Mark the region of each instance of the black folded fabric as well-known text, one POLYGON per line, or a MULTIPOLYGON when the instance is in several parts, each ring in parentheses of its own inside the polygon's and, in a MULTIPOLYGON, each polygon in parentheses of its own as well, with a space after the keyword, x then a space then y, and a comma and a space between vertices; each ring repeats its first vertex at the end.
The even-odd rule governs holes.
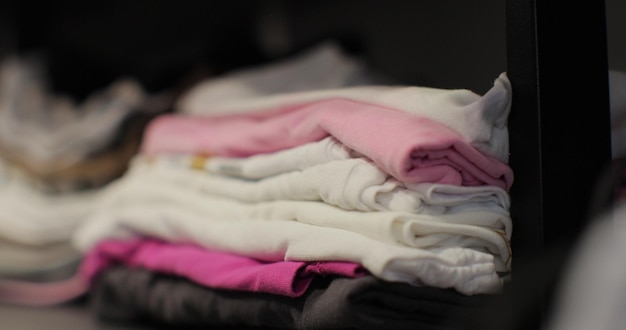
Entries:
POLYGON ((436 330, 447 329, 461 329, 465 320, 469 319, 484 303, 488 296, 464 296, 452 290, 424 287, 416 287, 404 284, 385 282, 371 276, 354 279, 342 278, 326 278, 315 281, 304 296, 296 298, 248 292, 216 290, 200 286, 184 279, 151 272, 143 269, 133 269, 120 266, 106 271, 100 277, 92 294, 93 306, 97 316, 104 320, 130 322, 147 321, 180 327, 240 327, 244 326, 286 329, 428 329, 436 330))

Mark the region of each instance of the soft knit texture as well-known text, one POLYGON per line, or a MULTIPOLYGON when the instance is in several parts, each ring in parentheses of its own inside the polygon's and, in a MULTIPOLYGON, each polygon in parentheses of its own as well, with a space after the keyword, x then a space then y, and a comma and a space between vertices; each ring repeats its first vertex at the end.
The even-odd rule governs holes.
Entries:
POLYGON ((313 103, 298 105, 261 114, 232 116, 213 118, 172 115, 160 116, 149 124, 143 141, 142 152, 148 155, 167 153, 207 153, 221 156, 242 157, 286 149, 322 139, 330 135, 351 149, 369 158, 386 172, 403 182, 431 182, 470 186, 483 185, 493 185, 509 189, 513 180, 513 174, 510 168, 502 162, 479 152, 454 131, 439 123, 422 117, 371 104, 367 104, 345 99, 329 99, 313 103))
POLYGON ((88 215, 92 213, 102 191, 96 191, 59 195, 47 195, 33 189, 16 180, 7 179, 0 188, 0 238, 27 245, 38 246, 44 246, 52 243, 67 242, 77 227, 88 215))
POLYGON ((117 267, 104 273, 94 291, 92 300, 95 313, 99 318, 115 322, 149 321, 177 328, 243 329, 249 326, 277 329, 357 329, 378 330, 383 329, 406 330, 450 330, 463 328, 464 320, 468 320, 478 312, 489 296, 464 296, 454 291, 428 287, 413 287, 397 283, 389 283, 370 276, 354 279, 341 278, 313 282, 311 290, 301 297, 293 298, 264 294, 215 290, 199 286, 179 278, 157 274, 141 269, 132 269, 117 267))
POLYGON ((74 235, 74 245, 85 252, 101 241, 111 238, 131 239, 139 235, 154 237, 172 242, 192 243, 211 249, 238 254, 266 261, 342 261, 358 263, 374 275, 385 280, 454 289, 466 294, 493 292, 501 290, 501 283, 496 271, 493 255, 457 246, 427 249, 412 248, 381 242, 347 230, 326 227, 291 221, 238 220, 223 218, 207 221, 206 217, 180 207, 161 203, 157 208, 153 205, 140 206, 133 202, 134 206, 107 208, 88 220, 74 235))
POLYGON ((346 160, 360 155, 331 137, 327 137, 322 140, 271 153, 263 154, 242 158, 235 158, 195 155, 167 155, 169 160, 176 160, 180 164, 222 175, 252 179, 261 179, 280 174, 307 169, 314 166, 337 160, 346 160))
POLYGON ((504 72, 494 81, 494 85, 483 97, 468 90, 449 90, 421 87, 385 86, 358 87, 285 94, 243 100, 229 99, 222 102, 203 99, 203 94, 212 95, 211 86, 200 87, 179 102, 178 111, 186 113, 205 116, 216 116, 246 113, 257 113, 273 109, 280 109, 332 99, 346 99, 394 109, 434 120, 459 133, 463 140, 485 153, 506 162, 508 158, 508 139, 507 120, 510 110, 512 93, 510 82, 504 72))
MULTIPOLYGON (((303 170, 284 173, 259 180, 246 180, 213 174, 205 169, 196 170, 204 159, 200 157, 182 156, 177 157, 164 155, 148 159, 137 157, 128 176, 142 176, 152 182, 165 182, 179 185, 181 187, 193 187, 204 194, 230 198, 245 202, 260 202, 278 200, 320 201, 349 210, 370 211, 401 211, 413 213, 435 214, 454 213, 469 210, 488 210, 508 214, 508 194, 502 189, 492 186, 463 187, 428 183, 411 185, 412 189, 408 189, 405 185, 394 179, 364 158, 353 158, 334 161, 310 167, 303 170)), ((248 168, 245 159, 241 159, 241 164, 248 168)))
POLYGON ((304 294, 315 277, 322 276, 360 277, 367 273, 359 264, 340 262, 308 262, 288 261, 266 262, 238 255, 208 250, 191 244, 173 244, 152 239, 130 241, 110 240, 102 242, 89 252, 81 267, 81 275, 91 282, 103 271, 115 264, 121 264, 131 267, 140 267, 155 272, 180 276, 199 284, 210 288, 273 294, 294 297, 304 294))
POLYGON ((510 261, 510 241, 512 226, 510 217, 504 213, 485 210, 433 215, 402 212, 370 212, 348 211, 321 202, 301 201, 274 201, 259 203, 243 203, 232 199, 208 195, 202 192, 202 187, 197 185, 188 186, 158 181, 157 176, 149 177, 133 176, 122 182, 103 200, 98 213, 106 214, 112 209, 122 210, 136 206, 158 209, 168 206, 175 206, 192 211, 203 217, 207 223, 224 220, 235 221, 249 220, 262 222, 275 221, 294 221, 355 232, 379 241, 394 244, 401 244, 414 247, 452 247, 457 246, 484 249, 498 255, 499 270, 503 271, 508 270, 510 261))
POLYGON ((184 94, 178 101, 176 105, 176 109, 185 109, 200 104, 208 105, 227 104, 234 101, 239 103, 243 100, 257 100, 262 97, 282 93, 288 93, 315 90, 325 90, 350 86, 371 84, 376 81, 375 75, 358 59, 344 54, 337 44, 333 42, 326 42, 293 57, 280 61, 250 68, 238 70, 223 76, 213 77, 199 83, 184 94))

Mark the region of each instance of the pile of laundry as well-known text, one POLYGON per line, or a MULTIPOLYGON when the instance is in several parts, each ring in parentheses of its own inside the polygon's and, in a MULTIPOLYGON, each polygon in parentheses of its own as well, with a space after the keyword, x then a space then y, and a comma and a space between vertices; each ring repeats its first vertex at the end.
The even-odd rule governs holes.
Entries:
MULTIPOLYGON (((47 221, 47 228, 38 223, 41 243, 58 231, 58 240, 81 252, 81 266, 69 282, 57 283, 57 290, 90 293, 94 311, 99 317, 118 321, 147 321, 173 325, 255 326, 298 329, 327 328, 412 329, 420 326, 435 330, 460 321, 477 309, 481 298, 500 291, 511 266, 511 224, 509 191, 514 177, 509 165, 507 120, 511 103, 511 87, 505 73, 496 78, 492 88, 482 96, 468 90, 376 84, 376 79, 363 64, 331 44, 321 46, 299 57, 210 79, 196 85, 178 99, 172 114, 161 114, 147 124, 138 150, 124 175, 108 184, 78 211, 68 206, 78 219, 67 226, 63 221, 47 221)), ((0 226, 0 236, 14 238, 9 226, 0 226)))
POLYGON ((0 64, 0 207, 3 211, 0 217, 0 300, 10 302, 23 300, 37 304, 47 304, 46 289, 50 283, 62 282, 74 278, 83 255, 69 242, 75 230, 93 211, 102 192, 108 184, 124 174, 131 160, 137 153, 145 125, 158 113, 163 112, 170 97, 147 95, 136 81, 129 78, 120 78, 104 90, 96 91, 80 103, 70 97, 53 93, 47 79, 44 60, 39 56, 9 56, 0 64), (41 298, 31 299, 21 293, 21 288, 28 288, 27 292, 39 293, 41 298))

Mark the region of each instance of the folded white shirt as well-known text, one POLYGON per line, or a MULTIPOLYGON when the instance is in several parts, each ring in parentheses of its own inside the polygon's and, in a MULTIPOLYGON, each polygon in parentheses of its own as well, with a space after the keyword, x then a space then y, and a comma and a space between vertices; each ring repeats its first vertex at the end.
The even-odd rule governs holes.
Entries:
MULTIPOLYGON (((160 181, 176 183, 182 187, 193 187, 205 194, 231 198, 245 202, 260 202, 278 200, 322 201, 348 210, 371 211, 401 211, 413 213, 434 214, 455 213, 468 210, 487 210, 509 215, 509 200, 508 193, 499 187, 489 186, 464 187, 433 183, 405 184, 396 180, 365 158, 353 158, 331 161, 299 170, 287 172, 257 180, 248 180, 213 174, 203 164, 212 160, 203 157, 163 155, 151 158, 136 157, 127 176, 153 176, 150 181, 160 181)), ((244 158, 238 159, 241 166, 252 170, 244 158)), ((260 159, 250 159, 261 166, 260 159)))
MULTIPOLYGON (((214 157, 210 157, 201 163, 191 163, 194 167, 198 168, 202 167, 211 172, 231 176, 252 179, 257 179, 266 178, 275 175, 306 169, 313 166, 327 163, 336 160, 346 160, 360 155, 335 139, 334 137, 327 137, 322 140, 283 150, 271 153, 261 154, 243 158, 214 157)), ((189 163, 188 156, 179 156, 182 162, 189 163)))
POLYGON ((246 203, 231 199, 208 194, 202 191, 202 184, 183 185, 158 179, 158 175, 143 175, 135 174, 116 183, 115 188, 110 189, 99 205, 100 209, 96 213, 107 212, 111 209, 124 208, 139 204, 156 208, 172 205, 191 210, 204 217, 206 222, 226 220, 234 221, 255 220, 263 222, 282 221, 294 221, 355 232, 382 242, 417 247, 459 246, 486 249, 497 256, 498 271, 509 271, 511 258, 510 250, 511 220, 508 215, 492 211, 466 211, 453 214, 427 215, 404 212, 371 212, 349 211, 322 202, 308 201, 274 201, 258 203, 246 203))
POLYGON ((314 261, 347 261, 360 263, 373 274, 385 280, 445 288, 454 288, 463 294, 491 293, 500 290, 501 282, 496 272, 492 255, 460 247, 450 247, 427 249, 413 248, 384 243, 350 231, 289 221, 271 221, 220 219, 209 220, 205 217, 181 206, 149 203, 142 205, 134 202, 129 205, 103 209, 84 223, 74 236, 73 242, 77 248, 86 251, 102 240, 110 238, 130 238, 140 235, 155 237, 173 242, 194 243, 207 248, 239 254, 269 261, 293 260, 314 261))

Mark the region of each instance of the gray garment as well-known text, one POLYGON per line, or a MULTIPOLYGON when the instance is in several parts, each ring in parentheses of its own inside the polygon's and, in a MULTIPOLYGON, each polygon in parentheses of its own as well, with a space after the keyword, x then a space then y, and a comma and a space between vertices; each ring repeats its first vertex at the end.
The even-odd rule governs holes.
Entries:
POLYGON ((384 282, 371 276, 356 279, 336 278, 324 278, 313 283, 310 290, 302 297, 294 298, 258 293, 215 290, 200 286, 183 279, 155 273, 146 270, 115 267, 101 274, 93 293, 93 305, 98 316, 102 319, 127 322, 148 321, 180 327, 201 326, 243 326, 302 329, 460 329, 462 324, 480 307, 487 296, 465 296, 452 290, 427 287, 416 287, 405 284, 384 282))
POLYGON ((82 257, 81 253, 74 249, 69 242, 54 243, 41 246, 36 246, 24 245, 0 238, 0 278, 23 280, 37 282, 45 282, 62 280, 70 277, 75 274, 82 257))

